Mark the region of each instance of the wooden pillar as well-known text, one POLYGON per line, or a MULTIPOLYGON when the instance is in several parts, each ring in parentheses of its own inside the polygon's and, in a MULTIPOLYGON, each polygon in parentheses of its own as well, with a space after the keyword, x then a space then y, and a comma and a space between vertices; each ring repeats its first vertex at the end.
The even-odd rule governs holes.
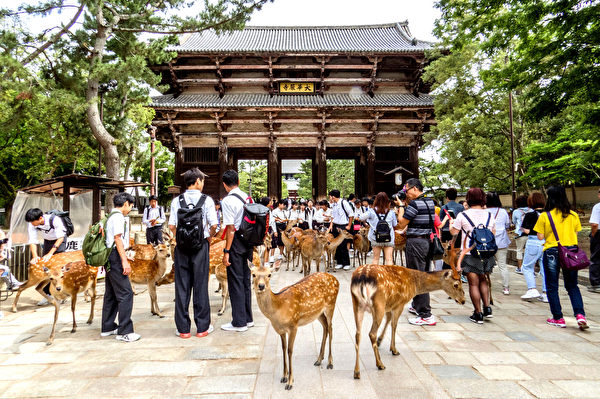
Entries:
POLYGON ((418 157, 419 148, 417 144, 413 144, 410 148, 410 154, 409 158, 411 167, 411 172, 412 170, 413 174, 411 177, 419 178, 418 157))
POLYGON ((282 194, 282 186, 281 169, 281 165, 278 153, 276 138, 272 137, 271 136, 270 141, 268 160, 268 173, 267 192, 269 197, 274 198, 281 198, 282 194))
POLYGON ((362 198, 363 197, 368 194, 373 194, 368 192, 366 185, 366 179, 367 181, 366 172, 366 152, 364 147, 361 147, 359 157, 355 161, 355 193, 362 198))
POLYGON ((92 202, 92 224, 97 223, 101 218, 101 192, 99 187, 95 186, 92 193, 93 197, 92 202))
POLYGON ((224 172, 229 169, 228 166, 228 156, 227 139, 221 135, 219 135, 219 176, 217 176, 218 183, 219 189, 219 198, 224 198, 227 194, 227 193, 222 183, 222 177, 224 172))
POLYGON ((375 178, 375 147, 376 146, 372 145, 367 147, 366 152, 366 180, 367 184, 366 185, 367 193, 370 195, 376 195, 375 178))
POLYGON ((67 181, 63 182, 63 211, 65 211, 65 212, 70 210, 70 185, 67 181))
POLYGON ((316 149, 315 159, 316 167, 317 182, 316 191, 316 195, 317 199, 327 198, 327 163, 325 137, 321 136, 319 143, 316 149))

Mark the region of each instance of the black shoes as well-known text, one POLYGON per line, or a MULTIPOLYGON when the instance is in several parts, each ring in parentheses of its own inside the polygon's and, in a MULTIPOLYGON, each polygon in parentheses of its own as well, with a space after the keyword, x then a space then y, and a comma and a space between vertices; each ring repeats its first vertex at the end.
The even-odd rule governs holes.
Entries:
POLYGON ((479 324, 483 324, 483 317, 484 317, 482 313, 475 312, 468 318, 473 322, 479 324))
POLYGON ((488 319, 493 318, 492 311, 491 307, 487 306, 489 307, 483 307, 483 317, 488 319))

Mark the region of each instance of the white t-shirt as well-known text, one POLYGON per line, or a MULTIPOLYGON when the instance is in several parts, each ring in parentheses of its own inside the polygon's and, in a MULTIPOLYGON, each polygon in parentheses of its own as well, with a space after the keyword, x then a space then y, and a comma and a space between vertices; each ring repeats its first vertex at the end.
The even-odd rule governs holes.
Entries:
POLYGON ((275 221, 276 217, 277 219, 281 219, 276 221, 278 223, 285 223, 285 219, 286 221, 288 216, 288 211, 287 211, 283 209, 277 208, 272 211, 272 216, 275 221))
POLYGON ((240 197, 245 201, 249 196, 237 187, 230 191, 228 195, 221 201, 221 207, 223 211, 223 223, 225 226, 230 225, 234 225, 235 229, 238 230, 241 224, 243 216, 244 203, 241 200, 232 194, 236 194, 240 197))
POLYGON ((474 228, 465 217, 465 213, 468 216, 475 226, 475 227, 481 224, 485 226, 489 215, 489 223, 487 226, 490 231, 494 232, 496 227, 494 215, 492 215, 485 209, 468 209, 457 216, 452 226, 455 229, 463 231, 461 249, 467 249, 468 237, 474 228))
POLYGON ((341 199, 332 205, 332 216, 334 224, 343 225, 348 224, 350 217, 354 217, 355 212, 351 204, 347 200, 341 199))
POLYGON ((114 237, 120 234, 123 242, 124 249, 128 249, 130 241, 129 232, 129 218, 124 216, 122 213, 115 208, 111 212, 116 212, 107 219, 105 236, 106 246, 109 248, 113 246, 114 242, 114 237))
MULTIPOLYGON (((377 225, 380 219, 374 209, 369 209, 365 212, 360 215, 359 220, 368 222, 370 226, 368 237, 369 241, 375 242, 376 240, 375 233, 377 225)), ((395 234, 394 233, 394 228, 398 223, 396 214, 393 210, 389 210, 386 214, 384 219, 390 227, 391 239, 390 243, 394 243, 395 234)))
MULTIPOLYGON (((217 217, 215 205, 213 199, 209 196, 207 196, 202 207, 203 211, 204 237, 208 239, 210 232, 210 227, 219 224, 217 217)), ((177 226, 177 213, 180 208, 179 195, 172 200, 171 207, 171 211, 169 217, 169 225, 177 226)), ((196 205, 200 199, 202 194, 200 190, 187 190, 184 194, 184 199, 186 204, 196 205)))
POLYGON ((596 224, 600 225, 600 202, 593 207, 589 222, 591 224, 596 224))
POLYGON ((55 215, 51 225, 50 221, 53 215, 49 214, 43 214, 44 224, 36 227, 32 223, 28 223, 28 234, 29 240, 28 244, 39 244, 38 233, 41 233, 43 240, 53 241, 59 238, 66 237, 66 229, 63 222, 61 218, 55 215))
POLYGON ((315 215, 314 213, 313 220, 317 223, 323 223, 324 221, 324 211, 320 208, 315 210, 315 215))
POLYGON ((487 210, 492 216, 495 220, 496 230, 495 234, 496 244, 499 249, 507 248, 510 244, 510 238, 507 230, 510 226, 511 221, 507 211, 504 208, 488 208, 487 210))

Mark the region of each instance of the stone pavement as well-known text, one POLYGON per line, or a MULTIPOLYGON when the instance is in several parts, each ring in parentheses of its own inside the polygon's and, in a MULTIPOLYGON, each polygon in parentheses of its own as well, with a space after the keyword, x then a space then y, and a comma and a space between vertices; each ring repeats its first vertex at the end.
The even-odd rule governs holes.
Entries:
MULTIPOLYGON (((90 306, 80 297, 77 309, 78 332, 71 334, 71 316, 69 303, 62 305, 54 345, 46 346, 53 315, 53 307, 37 308, 38 294, 31 290, 22 296, 18 314, 9 311, 12 298, 1 304, 6 316, 0 322, 0 398, 251 398, 437 398, 577 398, 600 397, 600 295, 582 291, 591 327, 587 332, 578 331, 564 288, 561 292, 568 328, 562 329, 546 325, 545 320, 549 313, 547 304, 522 302, 519 297, 525 290, 522 276, 512 273, 511 296, 499 294, 498 274, 494 275, 495 295, 494 318, 483 325, 475 325, 467 320, 472 311, 469 300, 463 307, 448 299, 444 292, 432 294, 433 313, 438 317, 438 325, 429 327, 410 326, 406 321, 407 311, 400 318, 396 341, 400 356, 392 356, 389 350, 389 331, 381 346, 382 359, 387 370, 377 371, 367 333, 371 323, 370 315, 365 316, 361 349, 361 380, 353 380, 355 330, 349 288, 350 271, 338 271, 335 275, 341 284, 333 326, 334 370, 314 366, 322 334, 319 322, 299 328, 294 351, 295 388, 286 392, 279 380, 282 373, 282 356, 279 338, 254 303, 256 326, 243 333, 224 332, 218 327, 230 320, 230 304, 226 314, 219 317, 216 312, 220 305, 220 295, 213 292, 217 284, 211 277, 211 305, 215 332, 205 338, 179 339, 174 334, 173 309, 173 285, 158 288, 160 306, 166 317, 162 319, 150 315, 148 293, 144 292, 135 297, 133 318, 136 331, 143 336, 139 342, 125 343, 99 336, 101 297, 92 326, 85 324, 90 306)), ((298 272, 289 270, 273 274, 272 286, 277 290, 300 279, 298 272)), ((102 282, 98 293, 104 292, 102 282)))

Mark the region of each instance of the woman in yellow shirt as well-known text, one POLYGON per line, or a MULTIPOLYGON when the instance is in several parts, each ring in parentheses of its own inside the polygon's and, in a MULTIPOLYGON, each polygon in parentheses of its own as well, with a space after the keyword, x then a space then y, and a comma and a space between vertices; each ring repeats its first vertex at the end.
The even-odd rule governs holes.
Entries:
MULTIPOLYGON (((559 278, 561 268, 558 255, 558 238, 564 247, 577 246, 577 232, 581 230, 581 225, 578 215, 572 211, 563 186, 554 186, 547 189, 547 201, 543 212, 533 228, 540 240, 545 239, 543 262, 547 292, 552 318, 547 319, 547 323, 562 328, 566 327, 558 294, 559 278), (554 235, 548 214, 550 214, 559 237, 554 235)), ((568 293, 579 328, 583 330, 588 328, 582 297, 578 285, 578 271, 563 270, 564 285, 568 293)))

